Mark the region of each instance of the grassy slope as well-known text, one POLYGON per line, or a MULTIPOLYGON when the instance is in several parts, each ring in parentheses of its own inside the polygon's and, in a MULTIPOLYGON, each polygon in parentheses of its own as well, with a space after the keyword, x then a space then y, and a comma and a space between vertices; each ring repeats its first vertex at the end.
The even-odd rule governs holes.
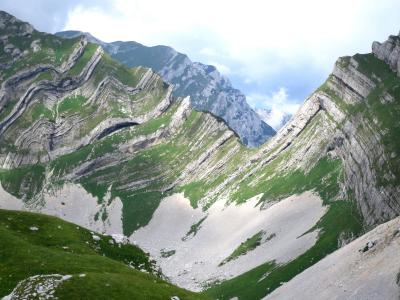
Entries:
MULTIPOLYGON (((159 191, 176 179, 188 164, 202 153, 202 148, 191 152, 189 150, 190 145, 194 137, 202 133, 197 130, 186 130, 187 122, 191 122, 189 117, 179 134, 173 136, 164 142, 142 150, 132 155, 132 158, 117 165, 100 170, 93 173, 86 177, 81 179, 83 186, 93 194, 97 194, 98 190, 103 191, 110 185, 110 178, 114 178, 111 192, 113 197, 120 197, 124 204, 123 208, 124 232, 128 235, 138 228, 147 224, 150 220, 153 213, 158 206, 161 199, 168 195, 159 191), (135 190, 120 189, 124 184, 147 178, 157 178, 150 181, 145 188, 139 188, 135 190), (118 180, 115 180, 122 171, 124 175, 122 179, 121 175, 118 180), (105 181, 99 181, 99 177, 105 181)), ((114 135, 113 139, 128 139, 141 134, 149 134, 155 131, 159 128, 159 124, 167 124, 170 120, 169 114, 173 112, 167 112, 167 114, 142 125, 135 127, 132 131, 124 133, 124 132, 114 135)), ((201 113, 193 111, 192 114, 195 119, 194 124, 194 128, 204 122, 205 115, 201 113)), ((205 147, 213 143, 219 136, 204 138, 205 147)), ((172 191, 173 192, 178 191, 179 187, 172 191)), ((174 106, 169 109, 175 111, 174 106)))
MULTIPOLYGON (((323 158, 306 174, 299 170, 287 174, 281 177, 273 177, 262 191, 266 193, 267 199, 279 199, 290 194, 294 194, 313 189, 320 195, 325 205, 329 205, 328 211, 319 222, 315 229, 321 229, 317 243, 305 253, 287 264, 277 265, 273 262, 268 262, 239 276, 221 283, 217 283, 206 290, 205 294, 221 299, 228 299, 237 296, 241 299, 257 299, 261 298, 298 274, 339 247, 338 241, 341 236, 356 236, 362 232, 362 220, 353 201, 336 199, 339 189, 342 173, 340 161, 323 158)), ((259 193, 256 189, 253 194, 259 193)))
POLYGON ((9 294, 18 282, 30 276, 41 274, 65 274, 74 275, 72 279, 63 283, 55 295, 62 299, 168 299, 172 296, 176 295, 183 299, 202 299, 203 297, 176 287, 149 273, 144 273, 136 269, 142 269, 152 272, 152 265, 146 253, 131 245, 119 245, 109 243, 110 237, 98 235, 102 238, 97 242, 93 240, 91 232, 83 228, 56 218, 34 213, 0 210, 0 238, 2 242, 0 246, 0 297, 9 294), (78 277, 80 273, 85 273, 86 277, 78 277), (36 231, 30 230, 33 226, 39 229, 36 231), (131 269, 127 264, 136 267, 131 269))

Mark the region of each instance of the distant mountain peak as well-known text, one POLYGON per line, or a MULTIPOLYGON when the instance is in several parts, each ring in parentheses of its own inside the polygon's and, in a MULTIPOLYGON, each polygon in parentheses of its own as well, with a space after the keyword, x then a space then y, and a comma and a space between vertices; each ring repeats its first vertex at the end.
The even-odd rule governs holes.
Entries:
POLYGON ((265 123, 270 124, 272 128, 273 128, 277 131, 281 128, 291 119, 292 115, 292 114, 284 112, 284 113, 277 115, 272 109, 260 108, 255 110, 256 112, 261 118, 265 123))

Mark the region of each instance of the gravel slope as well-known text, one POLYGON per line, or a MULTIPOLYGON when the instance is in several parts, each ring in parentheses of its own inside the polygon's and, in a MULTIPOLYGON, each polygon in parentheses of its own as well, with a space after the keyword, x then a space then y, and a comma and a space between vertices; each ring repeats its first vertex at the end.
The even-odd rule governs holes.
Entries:
POLYGON ((400 299, 400 288, 399 284, 400 274, 400 217, 399 217, 381 225, 325 258, 273 292, 264 299, 368 299, 372 300, 379 299, 400 299))

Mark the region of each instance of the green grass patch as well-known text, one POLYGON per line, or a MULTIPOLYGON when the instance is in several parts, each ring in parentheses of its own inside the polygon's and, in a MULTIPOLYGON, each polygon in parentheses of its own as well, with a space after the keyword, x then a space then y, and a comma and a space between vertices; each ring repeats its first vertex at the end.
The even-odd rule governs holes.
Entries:
POLYGON ((72 113, 78 113, 82 111, 83 110, 83 106, 87 100, 87 98, 81 95, 74 95, 76 96, 71 96, 66 98, 62 100, 58 106, 58 111, 60 114, 65 112, 72 113))
POLYGON ((192 225, 191 226, 190 230, 186 233, 185 237, 182 238, 183 241, 185 241, 190 237, 192 236, 193 238, 197 233, 199 229, 200 231, 201 225, 205 220, 208 217, 206 216, 202 218, 198 221, 198 222, 192 225))
MULTIPOLYGON (((124 234, 128 236, 141 227, 146 226, 150 221, 152 217, 154 212, 159 205, 163 196, 161 192, 154 191, 138 193, 136 190, 134 195, 128 196, 124 193, 121 198, 123 205, 123 224, 124 234)), ((119 196, 121 193, 115 192, 112 194, 115 196, 119 196)))
POLYGON ((81 163, 85 161, 89 156, 91 152, 92 148, 92 145, 88 145, 72 153, 61 156, 50 162, 50 168, 53 169, 53 175, 57 176, 61 176, 68 173, 68 171, 69 171, 76 167, 81 163))
POLYGON ((110 242, 111 237, 99 235, 101 241, 94 241, 91 232, 79 226, 61 220, 57 218, 34 213, 0 210, 0 237, 3 242, 0 245, 0 297, 9 294, 19 281, 34 275, 63 274, 74 275, 71 279, 63 283, 57 290, 57 296, 61 299, 161 299, 160 295, 170 297, 176 295, 185 299, 202 299, 202 297, 190 292, 175 287, 152 274, 153 264, 146 253, 132 245, 119 245, 110 242), (78 277, 82 273, 87 275, 84 277, 78 277), (145 270, 149 273, 144 273, 138 270, 145 270))
POLYGON ((53 80, 53 76, 51 72, 49 71, 46 71, 42 72, 35 78, 33 82, 37 82, 45 80, 49 80, 49 81, 53 80))
POLYGON ((99 46, 95 44, 89 43, 88 43, 84 50, 83 54, 81 55, 73 67, 69 70, 68 74, 72 76, 78 76, 93 56, 95 52, 99 46))
MULTIPOLYGON (((307 173, 299 169, 285 173, 276 175, 266 181, 262 180, 254 186, 250 186, 245 181, 241 186, 234 196, 237 202, 242 202, 263 192, 263 198, 259 201, 272 200, 278 200, 294 194, 298 194, 308 190, 314 190, 318 193, 325 203, 336 196, 339 191, 339 181, 343 175, 343 171, 341 161, 338 159, 331 159, 327 157, 324 157, 307 173)), ((272 169, 276 166, 271 165, 266 167, 272 169)))
POLYGON ((233 260, 238 258, 239 256, 244 255, 261 245, 263 237, 265 233, 265 232, 261 230, 257 233, 243 242, 225 259, 218 265, 221 266, 233 260))
POLYGON ((0 180, 3 187, 7 192, 13 195, 18 198, 28 200, 33 198, 42 188, 45 177, 45 167, 42 165, 30 165, 8 170, 0 170, 0 180))
POLYGON ((373 54, 369 53, 370 54, 357 54, 352 57, 358 62, 358 70, 367 76, 373 81, 377 84, 379 82, 376 77, 383 78, 387 77, 390 73, 394 74, 386 63, 379 59, 373 54))
POLYGON ((198 203, 204 195, 208 190, 206 184, 206 182, 201 180, 202 181, 194 181, 187 184, 183 186, 179 187, 179 192, 183 192, 185 197, 189 199, 190 203, 193 208, 197 208, 198 207, 198 203))

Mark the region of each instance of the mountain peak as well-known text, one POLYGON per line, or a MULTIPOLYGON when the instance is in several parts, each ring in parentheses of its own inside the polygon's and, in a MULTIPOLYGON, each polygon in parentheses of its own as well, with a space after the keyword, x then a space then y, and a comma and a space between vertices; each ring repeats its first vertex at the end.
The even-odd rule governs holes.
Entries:
POLYGON ((28 23, 20 20, 4 11, 0 11, 0 30, 5 33, 10 33, 15 34, 18 36, 29 36, 34 31, 34 27, 28 23))

